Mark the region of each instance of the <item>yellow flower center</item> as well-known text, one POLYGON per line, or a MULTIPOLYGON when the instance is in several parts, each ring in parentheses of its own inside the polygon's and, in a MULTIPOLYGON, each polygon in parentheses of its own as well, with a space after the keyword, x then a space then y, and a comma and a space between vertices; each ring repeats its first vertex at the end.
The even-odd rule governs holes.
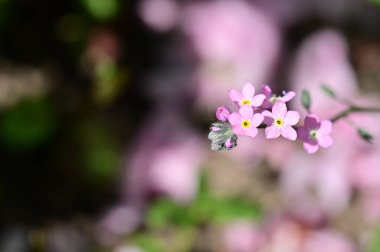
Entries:
POLYGON ((251 101, 247 99, 245 99, 241 101, 241 105, 251 105, 251 101))
POLYGON ((277 127, 281 127, 283 124, 284 123, 282 119, 280 118, 276 118, 274 122, 277 127))
POLYGON ((243 120, 241 124, 242 127, 246 129, 250 127, 251 126, 251 122, 248 120, 243 120))

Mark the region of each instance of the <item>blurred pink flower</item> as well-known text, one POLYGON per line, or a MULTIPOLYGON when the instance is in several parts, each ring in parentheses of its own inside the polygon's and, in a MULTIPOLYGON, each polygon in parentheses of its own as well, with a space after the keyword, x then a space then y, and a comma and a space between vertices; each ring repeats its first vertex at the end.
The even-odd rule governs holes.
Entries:
POLYGON ((251 82, 258 83, 268 81, 274 70, 279 55, 280 47, 280 34, 275 24, 270 20, 266 14, 246 1, 238 0, 232 1, 222 0, 207 2, 198 2, 190 4, 184 11, 182 27, 192 43, 196 53, 199 57, 198 80, 200 92, 199 103, 206 108, 212 105, 216 106, 227 102, 225 94, 230 89, 235 87, 237 83, 251 82))
MULTIPOLYGON (((343 110, 344 106, 338 103, 326 95, 321 89, 322 84, 327 85, 344 97, 354 97, 357 93, 357 83, 355 75, 348 56, 348 46, 345 38, 336 31, 332 30, 322 30, 308 37, 301 45, 297 52, 294 65, 290 77, 290 81, 292 88, 296 93, 300 93, 304 89, 310 90, 313 102, 312 112, 323 118, 328 118, 343 110)), ((295 100, 296 110, 301 110, 302 107, 300 99, 295 100)))
POLYGON ((180 13, 180 9, 175 0, 144 0, 140 2, 139 11, 140 16, 145 23, 155 30, 162 32, 168 31, 175 26, 178 20, 180 13))
POLYGON ((265 134, 266 138, 270 139, 274 138, 278 138, 280 135, 290 140, 296 140, 297 134, 295 130, 292 126, 296 125, 300 118, 299 112, 295 111, 288 111, 285 103, 281 101, 278 101, 273 105, 272 112, 266 110, 261 113, 265 117, 264 122, 268 127, 265 128, 265 134))
POLYGON ((252 137, 256 136, 258 132, 257 127, 262 123, 264 118, 260 113, 255 113, 254 115, 253 108, 247 105, 245 105, 240 108, 239 113, 232 113, 229 117, 229 121, 233 128, 234 133, 238 135, 244 135, 252 137))
POLYGON ((326 148, 331 147, 333 143, 333 140, 330 135, 332 128, 332 121, 326 120, 320 121, 316 115, 308 115, 305 117, 305 121, 304 125, 298 128, 298 135, 301 140, 304 141, 304 146, 305 150, 309 153, 314 153, 318 150, 319 146, 326 148))
POLYGON ((325 229, 327 230, 320 230, 312 232, 306 240, 304 245, 304 249, 301 251, 308 252, 318 252, 322 251, 327 252, 353 252, 357 251, 352 241, 351 241, 346 237, 339 233, 331 230, 325 229))
POLYGON ((262 231, 256 228, 254 224, 247 221, 237 221, 231 224, 230 224, 225 227, 222 235, 223 239, 223 243, 226 250, 230 252, 249 252, 256 251, 263 245, 265 241, 265 237, 262 231))
POLYGON ((250 83, 248 83, 244 85, 242 92, 241 92, 237 90, 233 89, 229 91, 229 96, 231 100, 236 105, 239 107, 246 105, 254 107, 259 107, 263 102, 265 98, 266 97, 262 94, 255 95, 255 87, 250 83))
POLYGON ((133 150, 129 155, 131 158, 126 165, 126 178, 123 184, 123 190, 127 202, 136 205, 144 205, 149 195, 160 193, 167 196, 181 203, 189 202, 195 195, 197 191, 198 181, 198 170, 204 156, 204 151, 207 147, 207 142, 200 140, 200 137, 185 123, 186 119, 178 112, 171 109, 157 111, 148 121, 146 125, 141 131, 133 150))

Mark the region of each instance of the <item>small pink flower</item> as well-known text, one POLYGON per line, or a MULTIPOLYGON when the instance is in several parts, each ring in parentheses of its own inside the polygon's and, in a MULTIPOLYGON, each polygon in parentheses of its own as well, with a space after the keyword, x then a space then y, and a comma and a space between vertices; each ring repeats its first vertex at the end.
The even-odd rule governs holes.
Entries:
POLYGON ((259 94, 255 96, 255 90, 254 86, 250 83, 248 83, 244 85, 242 92, 233 89, 229 91, 229 96, 233 103, 240 107, 247 105, 253 107, 259 107, 263 102, 265 98, 265 95, 261 94, 259 94))
POLYGON ((263 93, 266 97, 262 104, 262 108, 266 109, 270 109, 272 108, 274 103, 277 101, 287 102, 294 98, 296 94, 294 91, 285 92, 284 90, 283 95, 284 96, 278 96, 275 94, 273 94, 271 89, 268 85, 264 85, 262 88, 262 95, 263 93))
POLYGON ((266 138, 270 139, 274 138, 278 138, 280 135, 290 140, 296 140, 297 136, 297 132, 295 130, 292 126, 298 123, 300 116, 299 112, 295 111, 288 111, 285 103, 281 101, 276 101, 272 108, 272 112, 266 110, 261 113, 264 117, 264 123, 269 126, 265 128, 265 132, 266 138))
POLYGON ((220 106, 222 107, 218 107, 216 111, 216 116, 219 121, 223 121, 223 122, 228 120, 228 116, 229 117, 231 113, 229 109, 225 106, 220 106))
POLYGON ((320 121, 316 115, 306 115, 304 126, 299 127, 298 132, 299 136, 304 142, 304 149, 309 153, 315 153, 319 148, 319 146, 326 148, 331 147, 333 143, 333 140, 329 134, 331 133, 332 129, 332 121, 326 120, 320 121))
POLYGON ((259 113, 254 114, 253 112, 253 108, 247 105, 240 107, 239 113, 235 113, 237 112, 231 114, 228 119, 233 128, 233 132, 238 135, 246 135, 251 137, 255 137, 256 136, 258 132, 257 127, 263 122, 264 116, 259 113))

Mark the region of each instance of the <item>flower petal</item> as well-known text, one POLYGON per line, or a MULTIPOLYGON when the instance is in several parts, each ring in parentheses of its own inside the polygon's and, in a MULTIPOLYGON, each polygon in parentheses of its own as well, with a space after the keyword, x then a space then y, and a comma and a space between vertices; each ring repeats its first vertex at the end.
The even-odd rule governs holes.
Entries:
POLYGON ((280 135, 280 130, 275 126, 270 126, 265 128, 265 135, 267 139, 269 139, 278 138, 280 135))
POLYGON ((300 126, 297 130, 297 134, 300 139, 305 142, 307 142, 309 139, 309 130, 305 127, 304 126, 300 126))
POLYGON ((268 98, 270 98, 272 94, 272 90, 271 89, 268 85, 264 85, 261 90, 262 94, 263 94, 268 98))
POLYGON ((278 100, 285 102, 287 102, 294 98, 296 94, 294 91, 288 91, 290 92, 286 92, 284 96, 278 98, 278 100))
POLYGON ((257 114, 254 114, 251 120, 251 124, 253 127, 257 127, 263 122, 264 118, 265 117, 261 114, 259 113, 255 113, 257 114))
POLYGON ((258 133, 258 131, 256 127, 252 127, 251 125, 251 127, 245 130, 245 135, 252 137, 255 137, 258 133))
POLYGON ((245 129, 242 128, 240 123, 238 124, 233 125, 233 126, 232 128, 234 133, 238 135, 245 135, 245 129))
POLYGON ((318 116, 312 114, 305 116, 305 122, 304 124, 306 128, 311 129, 319 129, 320 127, 320 122, 318 116))
POLYGON ((263 123, 269 126, 273 124, 274 120, 274 118, 273 114, 269 111, 266 110, 261 113, 264 117, 263 123))
POLYGON ((332 122, 328 120, 323 120, 320 125, 320 127, 318 131, 320 133, 323 135, 326 135, 331 133, 332 129, 332 122))
POLYGON ((327 135, 323 135, 318 138, 318 144, 322 147, 327 148, 332 146, 334 141, 333 140, 331 136, 327 135))
POLYGON ((240 124, 241 120, 241 115, 238 113, 235 112, 231 114, 230 115, 228 118, 229 123, 232 125, 240 124))
POLYGON ((298 123, 298 122, 300 118, 300 116, 299 112, 295 111, 288 111, 285 116, 284 120, 285 124, 292 126, 298 123))
POLYGON ((259 95, 254 96, 251 101, 251 105, 254 107, 258 107, 263 104, 263 102, 266 98, 266 96, 262 94, 257 94, 259 95))
POLYGON ((290 126, 284 125, 286 126, 284 126, 280 129, 281 133, 281 134, 283 137, 293 141, 296 140, 297 136, 297 133, 295 129, 290 126))
POLYGON ((276 101, 274 105, 273 104, 272 112, 275 118, 276 117, 284 118, 287 112, 287 108, 285 103, 281 101, 276 101))
POLYGON ((310 144, 306 142, 304 142, 303 146, 307 153, 311 154, 316 152, 319 148, 320 147, 316 144, 310 144))
POLYGON ((253 109, 252 107, 248 105, 246 105, 242 106, 239 110, 239 112, 242 118, 245 119, 251 119, 253 115, 253 109))
POLYGON ((239 103, 240 100, 242 100, 243 96, 240 91, 233 89, 229 91, 229 97, 231 100, 232 101, 235 103, 239 103))
POLYGON ((245 98, 250 99, 254 96, 255 92, 255 90, 254 86, 250 83, 246 83, 243 88, 242 93, 244 97, 245 98))

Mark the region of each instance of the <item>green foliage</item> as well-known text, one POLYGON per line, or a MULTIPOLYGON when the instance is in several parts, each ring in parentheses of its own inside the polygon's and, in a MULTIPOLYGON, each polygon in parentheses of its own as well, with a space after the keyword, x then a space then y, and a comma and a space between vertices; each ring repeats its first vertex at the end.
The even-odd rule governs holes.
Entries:
POLYGON ((261 214, 261 210, 258 205, 253 202, 240 198, 233 198, 215 197, 209 190, 203 177, 202 179, 198 197, 188 206, 182 206, 168 199, 160 199, 153 203, 153 204, 149 209, 146 220, 148 226, 157 229, 163 228, 169 226, 198 226, 206 223, 213 224, 219 224, 228 222, 237 219, 246 219, 255 220, 259 218, 261 214))
POLYGON ((336 96, 335 91, 328 86, 327 85, 323 85, 321 86, 322 90, 326 93, 325 94, 332 98, 336 98, 336 96))
POLYGON ((81 0, 82 3, 88 12, 96 19, 100 21, 104 21, 108 20, 112 18, 116 15, 119 8, 119 4, 117 0, 81 0))
POLYGON ((308 111, 310 110, 311 104, 311 97, 309 91, 304 89, 303 91, 302 89, 301 100, 302 104, 304 108, 308 111))
POLYGON ((83 153, 83 159, 85 167, 90 176, 97 181, 106 181, 114 177, 116 173, 118 165, 120 154, 108 132, 94 121, 92 121, 82 126, 78 135, 81 137, 81 142, 83 153))
POLYGON ((358 128, 357 131, 358 135, 362 138, 361 139, 369 143, 372 143, 373 138, 374 138, 372 134, 371 134, 365 130, 361 128, 358 128))
POLYGON ((371 0, 371 2, 379 6, 380 6, 380 0, 371 0))
POLYGON ((35 99, 33 100, 25 100, 5 112, 2 116, 0 124, 0 131, 1 141, 9 147, 16 149, 29 149, 37 147, 48 140, 52 134, 56 124, 56 116, 49 101, 45 99, 35 99))

